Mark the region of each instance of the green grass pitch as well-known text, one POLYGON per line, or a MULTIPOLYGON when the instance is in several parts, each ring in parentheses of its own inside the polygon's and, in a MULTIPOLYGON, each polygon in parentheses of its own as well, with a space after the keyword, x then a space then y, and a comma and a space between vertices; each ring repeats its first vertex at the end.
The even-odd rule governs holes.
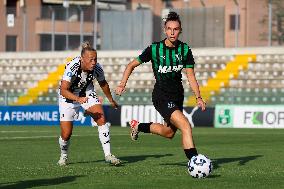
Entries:
POLYGON ((173 140, 169 140, 152 134, 141 134, 136 142, 130 140, 128 128, 111 127, 111 135, 112 152, 123 161, 123 165, 118 167, 111 166, 105 163, 98 135, 97 129, 89 127, 74 127, 69 156, 70 164, 65 167, 56 166, 59 156, 58 139, 59 127, 34 127, 0 126, 0 188, 10 189, 15 188, 87 188, 106 189, 115 188, 126 189, 155 188, 168 189, 199 188, 203 189, 210 188, 222 189, 235 188, 269 189, 284 188, 284 129, 229 129, 193 128, 194 139, 199 152, 208 156, 213 162, 214 170, 212 175, 204 179, 194 179, 188 175, 186 165, 187 161, 181 146, 181 136, 178 132, 173 140))

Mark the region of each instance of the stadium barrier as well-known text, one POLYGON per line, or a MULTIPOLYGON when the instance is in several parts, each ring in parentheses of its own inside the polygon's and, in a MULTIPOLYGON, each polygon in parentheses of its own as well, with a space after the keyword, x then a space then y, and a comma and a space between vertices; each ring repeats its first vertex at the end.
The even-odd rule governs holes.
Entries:
MULTIPOLYGON (((58 106, 54 105, 31 105, 29 106, 0 106, 0 125, 9 126, 15 125, 20 126, 40 126, 44 125, 53 126, 59 126, 59 115, 58 106)), ((133 119, 137 119, 141 122, 157 122, 162 123, 163 119, 162 118, 152 105, 123 105, 115 109, 105 104, 104 108, 105 116, 107 121, 116 126, 127 127, 129 121, 133 119)), ((185 116, 188 118, 192 125, 200 127, 201 126, 213 127, 214 113, 214 108, 209 108, 204 112, 197 108, 185 107, 184 112, 185 116)), ((75 126, 91 126, 91 121, 90 116, 85 117, 82 109, 79 113, 78 117, 74 123, 75 126)))
POLYGON ((215 117, 214 124, 216 128, 284 128, 284 105, 216 105, 215 110, 215 117))
MULTIPOLYGON (((196 63, 196 77, 199 83, 202 96, 206 101, 208 106, 213 107, 217 104, 283 104, 284 98, 278 91, 283 93, 284 59, 284 48, 278 47, 269 48, 263 47, 253 48, 206 48, 192 49, 196 63), (243 56, 246 54, 256 54, 256 57, 251 55, 243 56)), ((77 51, 66 51, 62 52, 39 52, 31 54, 30 52, 20 53, 0 53, 0 105, 18 105, 41 104, 56 105, 58 84, 64 70, 64 65, 62 64, 67 57, 74 57, 81 53, 77 51)), ((145 64, 136 68, 133 76, 129 80, 128 85, 129 91, 122 96, 120 100, 120 105, 133 104, 141 104, 139 105, 152 104, 150 91, 151 92, 155 82, 150 64, 145 64)), ((141 52, 140 51, 98 51, 98 61, 103 65, 106 77, 112 90, 119 84, 125 65, 141 52)), ((185 101, 186 106, 190 107, 195 105, 195 99, 190 88, 185 86, 185 96, 190 98, 185 101)), ((188 86, 188 81, 183 73, 183 85, 188 86)), ((104 94, 98 89, 99 96, 104 94)), ((99 89, 97 82, 95 82, 95 87, 99 89)))

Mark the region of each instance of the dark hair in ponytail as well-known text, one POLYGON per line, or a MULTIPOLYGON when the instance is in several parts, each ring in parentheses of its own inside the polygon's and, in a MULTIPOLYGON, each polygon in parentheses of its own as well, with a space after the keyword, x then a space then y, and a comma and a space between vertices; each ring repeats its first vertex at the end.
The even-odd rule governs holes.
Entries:
POLYGON ((81 52, 81 56, 83 56, 83 54, 87 51, 96 51, 90 44, 88 41, 86 41, 82 43, 81 48, 82 48, 81 52))
POLYGON ((166 25, 168 21, 175 21, 179 22, 181 28, 181 21, 179 15, 175 12, 169 12, 167 16, 167 18, 165 18, 165 24, 163 25, 166 25))

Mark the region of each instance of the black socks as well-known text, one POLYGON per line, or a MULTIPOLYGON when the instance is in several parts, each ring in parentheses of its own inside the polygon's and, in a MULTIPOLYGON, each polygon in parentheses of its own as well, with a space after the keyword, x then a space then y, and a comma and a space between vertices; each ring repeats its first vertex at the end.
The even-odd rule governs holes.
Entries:
POLYGON ((153 123, 151 122, 149 123, 139 123, 138 128, 139 133, 140 131, 146 133, 150 133, 150 125, 153 123))
POLYGON ((198 155, 196 148, 192 148, 188 149, 184 149, 185 154, 190 161, 192 157, 198 155))

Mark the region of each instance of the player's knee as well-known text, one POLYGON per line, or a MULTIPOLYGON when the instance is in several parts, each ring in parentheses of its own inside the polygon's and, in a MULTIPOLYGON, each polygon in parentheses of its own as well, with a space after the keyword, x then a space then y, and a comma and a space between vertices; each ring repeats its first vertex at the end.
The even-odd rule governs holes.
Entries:
POLYGON ((91 113, 91 115, 95 122, 100 125, 105 123, 106 122, 105 117, 103 113, 95 112, 96 113, 91 113))
POLYGON ((182 129, 180 129, 182 133, 188 133, 192 131, 192 129, 190 125, 191 124, 186 124, 182 127, 180 128, 182 129))
POLYGON ((104 117, 99 118, 101 119, 96 120, 96 123, 99 125, 103 125, 107 122, 106 121, 104 117))
POLYGON ((175 134, 171 134, 173 133, 167 135, 168 140, 169 139, 173 139, 175 134))
POLYGON ((61 134, 61 138, 65 141, 67 141, 71 138, 72 132, 64 132, 62 133, 61 134))
POLYGON ((61 137, 64 141, 68 141, 71 137, 71 135, 62 135, 61 137))
POLYGON ((169 139, 173 139, 175 135, 175 132, 171 130, 169 130, 169 132, 168 130, 165 136, 165 137, 169 139))

